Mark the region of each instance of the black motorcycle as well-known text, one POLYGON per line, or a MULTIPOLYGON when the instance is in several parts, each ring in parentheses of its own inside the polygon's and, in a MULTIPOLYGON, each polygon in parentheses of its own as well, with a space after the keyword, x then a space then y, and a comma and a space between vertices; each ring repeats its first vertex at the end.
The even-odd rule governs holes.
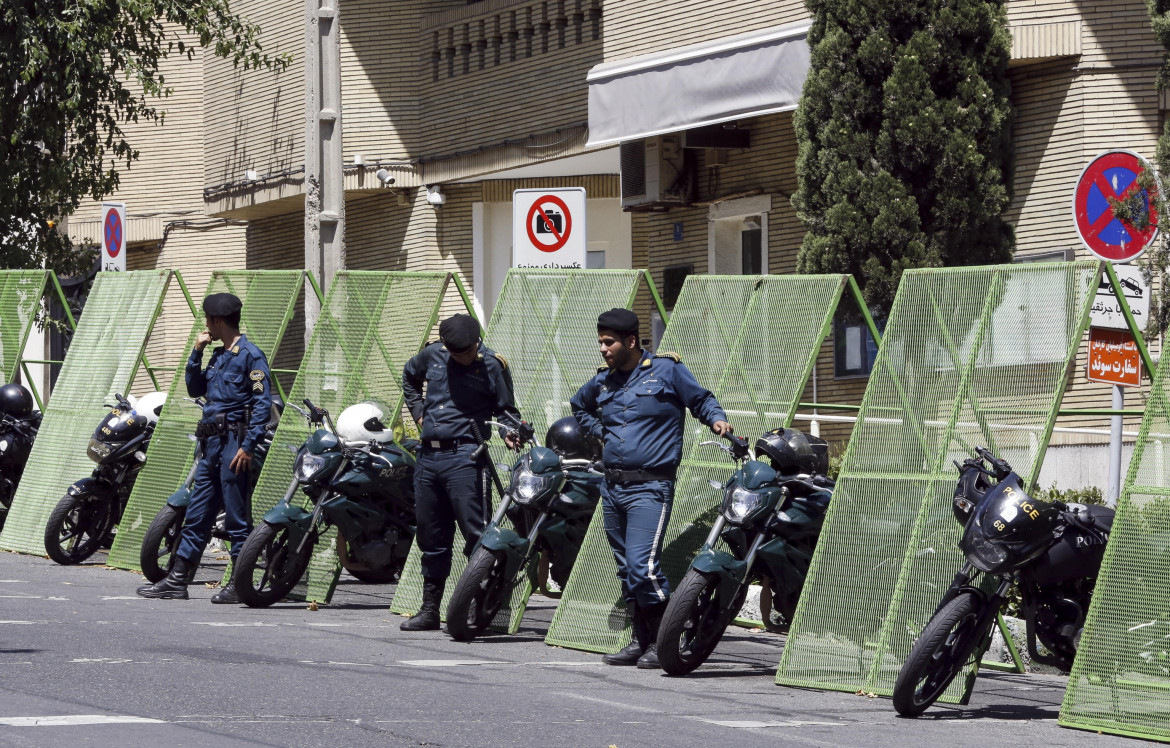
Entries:
POLYGON ((11 505, 42 419, 42 413, 33 409, 33 399, 30 393, 21 386, 14 383, 0 387, 0 528, 2 528, 11 505))
POLYGON ((792 429, 775 429, 764 434, 756 443, 754 456, 745 439, 728 435, 729 447, 714 441, 701 443, 720 447, 740 466, 726 483, 709 482, 724 495, 720 513, 686 575, 671 596, 659 628, 657 652, 663 671, 676 675, 688 674, 706 661, 743 605, 752 582, 759 580, 765 588, 761 608, 766 611, 769 602, 788 624, 792 620, 832 494, 833 482, 823 474, 827 469, 827 443, 792 429), (715 549, 721 538, 730 552, 715 549))
MULTIPOLYGON (((182 486, 169 497, 166 504, 156 515, 144 536, 140 551, 140 568, 147 580, 156 583, 166 577, 174 563, 174 551, 178 545, 190 499, 196 471, 203 456, 202 445, 192 433, 189 438, 197 443, 194 461, 182 486)), ((264 434, 253 451, 250 491, 255 488, 282 412, 283 404, 279 398, 273 397, 271 415, 264 434)), ((225 542, 229 539, 225 524, 225 514, 221 509, 212 528, 211 537, 225 542)), ((198 405, 203 406, 202 400, 194 400, 198 405)))
POLYGON ((81 563, 112 541, 112 534, 120 519, 138 474, 146 458, 146 451, 166 397, 165 393, 153 392, 133 402, 119 394, 115 396, 117 403, 96 428, 87 446, 87 454, 97 465, 90 476, 73 483, 51 513, 44 535, 45 550, 51 559, 64 566, 81 563))
MULTIPOLYGON (((527 422, 505 424, 490 422, 511 432, 519 443, 532 442, 532 448, 512 465, 510 484, 506 492, 492 465, 489 469, 501 498, 499 506, 472 553, 450 599, 447 610, 448 633, 457 641, 469 641, 487 629, 537 554, 548 554, 550 576, 562 587, 567 581, 600 497, 601 474, 592 468, 600 455, 599 445, 591 450, 587 447, 555 450, 539 444, 527 422), (505 517, 511 522, 513 529, 502 526, 505 517)), ((546 443, 556 446, 561 425, 574 420, 570 418, 555 422, 546 436, 546 443)), ((472 456, 478 460, 485 443, 472 456)))
POLYGON ((958 673, 982 655, 990 641, 993 623, 1013 584, 1019 584, 1029 652, 1034 661, 1067 670, 1071 669, 1115 512, 1109 507, 1039 501, 1027 495, 1010 466, 987 450, 976 447, 977 456, 957 464, 961 474, 952 500, 955 517, 964 527, 960 548, 967 559, 917 640, 899 674, 893 692, 893 705, 902 716, 918 716, 940 697, 958 673), (1038 652, 1037 640, 1049 651, 1047 655, 1038 652))
POLYGON ((294 477, 283 499, 267 513, 242 546, 233 574, 240 601, 251 607, 268 607, 285 597, 303 576, 315 547, 330 527, 338 528, 337 547, 342 567, 359 580, 374 583, 392 582, 398 578, 412 544, 415 528, 413 477, 418 441, 409 440, 395 446, 392 432, 381 420, 390 414, 373 403, 359 403, 342 412, 335 427, 327 411, 305 400, 307 411, 297 408, 313 425, 322 426, 311 434, 299 451, 294 466, 294 477), (293 502, 299 488, 309 498, 311 511, 293 502))

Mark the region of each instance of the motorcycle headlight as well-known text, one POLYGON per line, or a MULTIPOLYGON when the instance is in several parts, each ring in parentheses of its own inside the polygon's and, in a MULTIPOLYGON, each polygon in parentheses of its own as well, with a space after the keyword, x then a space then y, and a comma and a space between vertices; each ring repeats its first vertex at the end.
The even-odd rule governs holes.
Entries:
POLYGON ((87 450, 88 456, 95 462, 100 463, 114 451, 115 446, 102 442, 95 438, 91 438, 87 450))
POLYGON ((743 522, 748 516, 762 505, 764 499, 762 494, 737 486, 725 497, 725 516, 728 522, 735 524, 743 522))
POLYGON ((999 567, 1007 560, 1008 552, 1002 543, 989 539, 976 522, 972 522, 969 526, 963 542, 963 550, 966 557, 974 567, 986 573, 996 573, 999 567))
POLYGON ((551 485, 552 481, 550 477, 539 476, 530 471, 525 465, 513 472, 510 490, 513 501, 518 504, 525 505, 531 504, 537 498, 551 485))
POLYGON ((328 461, 324 456, 316 455, 304 450, 302 450, 296 459, 294 466, 294 474, 297 480, 301 483, 310 483, 316 478, 326 465, 328 461))

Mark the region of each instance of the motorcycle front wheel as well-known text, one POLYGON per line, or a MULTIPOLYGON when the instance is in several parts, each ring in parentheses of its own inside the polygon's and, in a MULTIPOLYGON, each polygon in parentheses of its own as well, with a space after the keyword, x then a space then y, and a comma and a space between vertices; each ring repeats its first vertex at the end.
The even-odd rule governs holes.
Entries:
POLYGON ((60 565, 73 565, 85 561, 101 547, 103 540, 116 521, 113 503, 109 501, 102 501, 91 495, 73 495, 67 494, 59 502, 51 514, 44 535, 45 549, 51 559, 60 565))
POLYGON ((937 700, 967 663, 985 633, 979 623, 983 601, 974 592, 963 592, 948 603, 931 618, 915 643, 899 674, 893 690, 893 704, 900 716, 915 717, 921 714, 937 700))
POLYGON ((174 563, 174 552, 178 545, 185 516, 186 509, 167 505, 155 516, 144 537, 140 552, 140 567, 148 582, 157 583, 166 577, 174 563))
POLYGON ((237 559, 233 577, 240 601, 251 607, 268 607, 284 598, 293 588, 304 574, 310 559, 313 545, 309 543, 301 554, 295 554, 298 543, 288 526, 276 526, 265 523, 254 529, 245 542, 237 559))
POLYGON ((502 606, 504 593, 509 589, 505 575, 506 560, 503 553, 491 551, 481 546, 472 555, 452 594, 447 612, 448 633, 457 641, 468 641, 483 633, 491 623, 502 606))
POLYGON ((714 573, 706 573, 691 569, 670 597, 658 635, 658 656, 663 670, 668 674, 679 675, 688 674, 701 665, 710 656, 743 603, 748 586, 742 585, 734 601, 727 601, 720 591, 720 576, 714 573))

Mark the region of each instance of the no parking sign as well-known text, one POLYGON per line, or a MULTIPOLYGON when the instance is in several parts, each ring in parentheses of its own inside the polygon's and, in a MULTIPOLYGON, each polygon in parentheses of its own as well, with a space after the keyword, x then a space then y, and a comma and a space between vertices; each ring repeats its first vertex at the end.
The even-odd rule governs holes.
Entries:
POLYGON ((582 188, 558 188, 554 189, 524 189, 513 191, 513 267, 570 268, 584 268, 587 246, 586 231, 586 191, 582 188))
POLYGON ((1073 202, 1073 217, 1078 234, 1088 250, 1101 259, 1113 262, 1127 262, 1139 257, 1158 235, 1156 207, 1137 182, 1137 177, 1144 167, 1153 171, 1142 157, 1126 149, 1102 152, 1086 166, 1076 184, 1073 202), (1140 194, 1150 215, 1148 228, 1141 230, 1115 217, 1109 199, 1125 200, 1140 194))
POLYGON ((101 270, 108 271, 127 271, 126 250, 125 203, 117 203, 102 203, 102 240, 101 247, 102 251, 101 270))

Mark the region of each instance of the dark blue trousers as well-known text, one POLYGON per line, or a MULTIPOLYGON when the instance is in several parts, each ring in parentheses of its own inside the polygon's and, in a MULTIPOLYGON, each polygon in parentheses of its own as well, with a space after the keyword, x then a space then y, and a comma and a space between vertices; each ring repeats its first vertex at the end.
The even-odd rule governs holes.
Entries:
POLYGON ((445 580, 450 573, 455 527, 457 523, 465 541, 463 553, 468 556, 478 541, 491 515, 491 509, 486 488, 487 474, 484 465, 473 463, 470 457, 477 445, 469 444, 450 449, 441 450, 424 447, 419 456, 414 475, 414 487, 417 528, 416 537, 421 554, 422 575, 428 579, 445 580))
POLYGON ((651 481, 617 484, 606 481, 602 489, 602 507, 605 531, 614 554, 618 576, 627 602, 635 602, 642 607, 667 602, 669 596, 669 584, 661 569, 660 560, 664 534, 671 514, 674 491, 674 481, 651 481))
POLYGON ((221 506, 225 508, 226 527, 231 545, 230 554, 234 561, 251 530, 251 514, 248 494, 251 478, 249 470, 237 476, 229 467, 239 448, 237 436, 232 433, 225 436, 212 436, 205 439, 203 457, 197 467, 179 545, 175 554, 193 564, 198 564, 210 537, 211 530, 221 506))

